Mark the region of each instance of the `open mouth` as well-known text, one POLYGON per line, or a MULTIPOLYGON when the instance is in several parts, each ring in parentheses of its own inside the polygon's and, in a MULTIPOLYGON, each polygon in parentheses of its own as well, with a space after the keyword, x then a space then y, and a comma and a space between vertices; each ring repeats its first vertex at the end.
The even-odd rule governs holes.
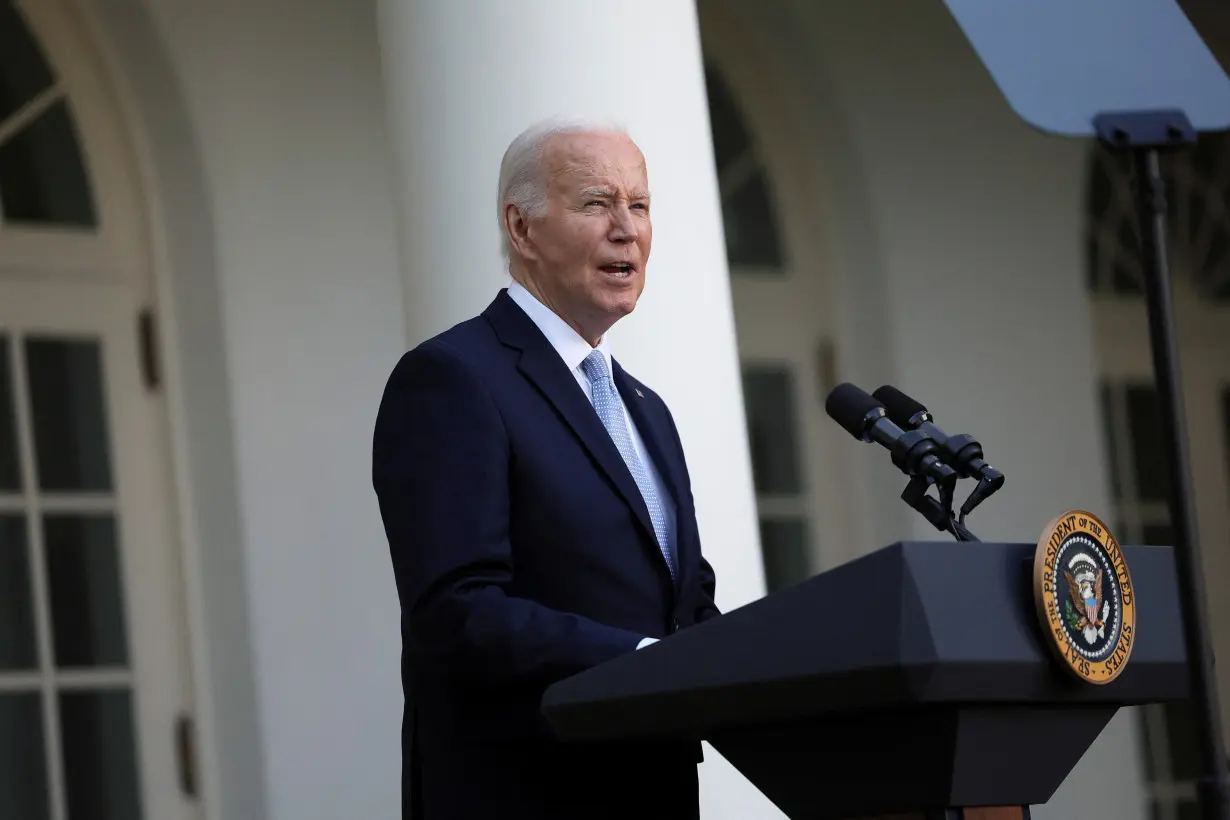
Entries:
POLYGON ((630 263, 624 262, 614 262, 598 267, 603 272, 618 278, 626 278, 630 276, 634 269, 630 263))

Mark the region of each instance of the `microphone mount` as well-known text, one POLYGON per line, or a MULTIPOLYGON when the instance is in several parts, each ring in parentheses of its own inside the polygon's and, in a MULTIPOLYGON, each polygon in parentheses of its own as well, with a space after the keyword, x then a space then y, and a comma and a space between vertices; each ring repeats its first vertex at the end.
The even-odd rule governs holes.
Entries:
MULTIPOLYGON (((962 478, 978 478, 978 484, 962 505, 960 511, 960 522, 963 523, 968 514, 1003 486, 1004 476, 985 462, 981 444, 970 435, 963 433, 947 437, 941 448, 948 461, 962 478)), ((923 411, 912 427, 918 427, 925 423, 934 426, 934 420, 927 411, 923 411)))
MULTIPOLYGON (((953 514, 955 487, 960 474, 941 460, 943 447, 924 429, 907 430, 894 444, 890 460, 911 479, 900 496, 909 506, 918 512, 940 531, 949 532, 959 541, 979 541, 977 537, 964 527, 965 508, 958 521, 953 514), (941 496, 938 500, 926 493, 933 483, 941 496)), ((881 407, 877 415, 885 415, 881 407)))
POLYGON ((902 493, 901 498, 940 531, 952 534, 958 541, 977 542, 981 540, 964 526, 963 520, 956 520, 952 514, 953 484, 940 485, 940 501, 927 494, 928 482, 913 477, 902 493))
MULTIPOLYGON (((942 489, 946 487, 951 491, 959 476, 955 471, 942 462, 937 454, 940 448, 935 441, 925 430, 908 430, 889 445, 891 462, 905 474, 928 485, 933 483, 942 489)), ((875 430, 872 426, 876 420, 887 417, 883 407, 878 407, 867 414, 869 430, 866 440, 876 440, 875 430)))
POLYGON ((941 458, 954 469, 961 478, 973 478, 979 482, 962 505, 957 523, 963 527, 966 517, 978 506, 1002 487, 1004 482, 1003 474, 985 462, 981 444, 969 434, 947 435, 935 423, 934 418, 924 405, 891 385, 883 385, 872 394, 873 398, 882 403, 891 419, 905 429, 926 431, 937 444, 941 458))
POLYGON ((855 438, 864 442, 874 442, 889 450, 893 464, 911 479, 901 498, 939 530, 949 532, 959 541, 974 541, 979 540, 953 515, 953 501, 956 483, 962 473, 949 465, 945 449, 946 436, 931 424, 924 424, 903 431, 889 416, 890 412, 878 398, 867 394, 853 384, 843 383, 833 389, 826 400, 826 412, 855 438), (938 488, 939 500, 927 494, 933 483, 938 488))

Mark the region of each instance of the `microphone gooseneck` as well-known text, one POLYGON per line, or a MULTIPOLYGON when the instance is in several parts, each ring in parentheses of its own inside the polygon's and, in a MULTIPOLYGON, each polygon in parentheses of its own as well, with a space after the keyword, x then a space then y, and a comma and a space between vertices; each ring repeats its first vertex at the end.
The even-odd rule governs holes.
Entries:
POLYGON ((841 383, 831 390, 825 402, 826 413, 853 437, 859 441, 879 444, 890 452, 892 462, 911 479, 901 498, 939 530, 952 533, 958 540, 969 541, 977 540, 953 514, 952 506, 956 483, 961 474, 949 464, 940 443, 929 429, 923 428, 903 429, 889 415, 881 401, 851 383, 841 383), (939 500, 926 493, 931 485, 936 486, 939 500))
POLYGON ((856 440, 880 445, 889 451, 893 464, 911 479, 901 495, 902 499, 939 530, 949 532, 959 541, 978 541, 977 537, 965 527, 965 520, 972 511, 1004 485, 1004 475, 986 462, 981 444, 968 434, 949 435, 939 428, 926 406, 892 385, 883 385, 870 395, 852 383, 837 384, 824 401, 826 413, 856 440), (957 479, 974 479, 978 484, 961 505, 959 515, 952 512, 957 479), (939 499, 927 493, 934 484, 939 499))
POLYGON ((948 435, 936 425, 930 412, 923 404, 892 385, 883 385, 872 394, 874 399, 881 403, 890 419, 903 428, 925 430, 935 442, 945 461, 963 478, 970 478, 979 482, 961 506, 959 522, 963 523, 969 513, 1003 486, 1005 476, 986 462, 981 444, 968 434, 948 435))

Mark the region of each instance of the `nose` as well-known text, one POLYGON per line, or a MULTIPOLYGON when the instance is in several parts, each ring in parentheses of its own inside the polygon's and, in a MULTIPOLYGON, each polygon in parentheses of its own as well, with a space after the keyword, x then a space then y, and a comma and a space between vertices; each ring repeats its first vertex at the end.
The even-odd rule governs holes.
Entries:
POLYGON ((635 242, 639 235, 639 229, 635 220, 632 216, 630 208, 621 205, 611 209, 611 228, 609 235, 611 241, 618 243, 628 243, 635 242))

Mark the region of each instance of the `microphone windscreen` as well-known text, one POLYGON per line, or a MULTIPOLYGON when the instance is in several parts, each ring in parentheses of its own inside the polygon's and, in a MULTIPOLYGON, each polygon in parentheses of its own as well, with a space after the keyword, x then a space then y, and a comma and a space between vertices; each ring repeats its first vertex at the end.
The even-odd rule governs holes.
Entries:
POLYGON ((887 416, 895 424, 904 429, 908 429, 912 426, 909 420, 920 413, 927 412, 925 407, 917 401, 891 385, 884 385, 874 391, 873 396, 884 406, 887 416))
POLYGON ((853 384, 843 382, 832 389, 825 402, 826 413, 853 436, 861 440, 864 435, 867 415, 881 406, 874 398, 853 384))

